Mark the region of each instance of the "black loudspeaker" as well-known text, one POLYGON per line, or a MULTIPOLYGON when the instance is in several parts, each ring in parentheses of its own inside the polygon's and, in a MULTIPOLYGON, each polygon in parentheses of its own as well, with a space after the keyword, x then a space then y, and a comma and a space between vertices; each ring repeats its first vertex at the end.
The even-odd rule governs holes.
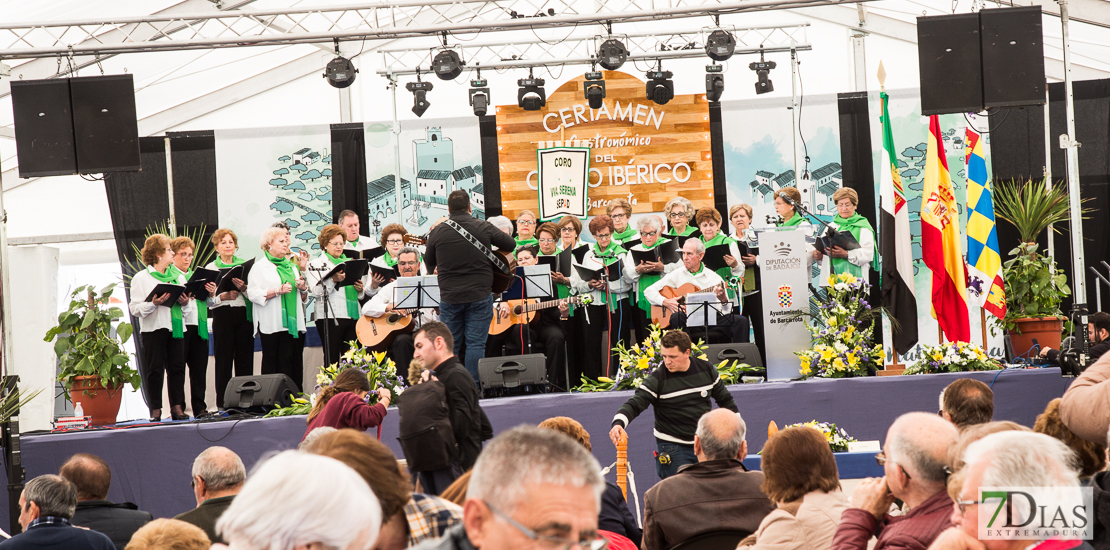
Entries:
POLYGON ((985 108, 1042 105, 1046 102, 1046 89, 1041 12, 1041 6, 1029 6, 999 9, 984 9, 979 11, 981 38, 983 101, 985 108))
POLYGON ((478 367, 480 383, 483 390, 491 388, 511 388, 529 385, 547 384, 546 361, 545 355, 539 353, 506 357, 488 358, 480 359, 478 367))
POLYGON ((47 80, 12 80, 11 88, 19 172, 21 178, 76 174, 77 170, 69 85, 68 79, 51 79, 47 80))
POLYGON ((977 13, 917 18, 921 104, 921 115, 975 112, 983 110, 983 86, 979 18, 977 13))
POLYGON ((231 379, 226 389, 223 402, 225 407, 229 409, 235 408, 250 412, 265 412, 271 409, 291 406, 293 397, 298 393, 294 381, 285 374, 267 374, 263 375, 235 377, 231 379))
POLYGON ((133 75, 129 74, 69 78, 72 104, 73 128, 75 138, 78 172, 83 173, 98 173, 120 171, 136 171, 141 169, 133 75))
POLYGON ((755 343, 736 343, 732 344, 709 344, 704 347, 709 364, 716 365, 722 361, 729 360, 738 360, 742 363, 746 363, 755 368, 762 369, 764 367, 760 353, 755 343))

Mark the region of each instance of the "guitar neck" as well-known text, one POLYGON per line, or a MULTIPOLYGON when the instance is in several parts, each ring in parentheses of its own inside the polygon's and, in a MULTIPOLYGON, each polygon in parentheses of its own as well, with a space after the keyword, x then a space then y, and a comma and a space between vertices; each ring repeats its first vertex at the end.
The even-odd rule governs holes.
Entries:
POLYGON ((558 306, 563 299, 557 299, 555 300, 545 301, 532 304, 525 306, 522 312, 526 313, 534 311, 558 306))

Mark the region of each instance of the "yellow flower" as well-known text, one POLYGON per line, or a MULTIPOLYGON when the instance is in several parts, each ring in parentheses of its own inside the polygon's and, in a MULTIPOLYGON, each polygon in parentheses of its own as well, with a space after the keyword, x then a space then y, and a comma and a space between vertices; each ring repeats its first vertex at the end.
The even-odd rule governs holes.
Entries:
POLYGON ((849 326, 845 331, 845 336, 844 334, 845 339, 850 339, 854 333, 856 327, 854 326, 849 326))
POLYGON ((383 351, 380 352, 373 352, 373 355, 375 362, 379 363, 383 362, 387 354, 383 351))
POLYGON ((810 361, 808 357, 804 356, 800 357, 800 366, 803 371, 804 372, 809 365, 810 361))
POLYGON ((839 371, 843 371, 847 370, 847 366, 842 359, 838 357, 833 361, 833 365, 834 369, 839 371))
POLYGON ((637 368, 640 370, 647 370, 649 367, 649 359, 646 357, 641 357, 637 363, 637 368))
POLYGON ((830 361, 835 357, 836 353, 834 349, 827 346, 823 346, 818 350, 821 355, 822 360, 826 361, 830 361))
POLYGON ((655 354, 655 351, 653 347, 650 347, 646 349, 647 356, 650 358, 654 358, 655 354))
POLYGON ((828 319, 828 325, 831 327, 835 327, 837 324, 837 320, 835 317, 831 317, 833 318, 828 319))
POLYGON ((847 359, 848 366, 854 367, 860 362, 855 352, 850 352, 846 355, 847 359))
POLYGON ((608 383, 613 381, 610 378, 606 377, 598 377, 598 381, 608 383))
POLYGON ((828 279, 827 286, 834 286, 836 283, 836 276, 834 275, 830 275, 828 279))

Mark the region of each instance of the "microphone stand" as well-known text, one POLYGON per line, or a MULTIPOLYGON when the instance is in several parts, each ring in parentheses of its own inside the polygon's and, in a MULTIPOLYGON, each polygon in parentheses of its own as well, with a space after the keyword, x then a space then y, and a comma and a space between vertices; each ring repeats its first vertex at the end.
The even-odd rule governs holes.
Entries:
POLYGON ((838 233, 837 230, 820 218, 814 215, 803 206, 792 199, 784 193, 780 192, 777 196, 787 202, 794 207, 796 213, 815 220, 826 228, 826 236, 830 237, 838 233))
POLYGON ((331 359, 330 350, 329 323, 331 314, 330 313, 330 297, 325 283, 328 279, 323 277, 317 284, 323 291, 324 311, 325 315, 324 324, 323 346, 325 353, 325 366, 331 365, 327 361, 331 359))

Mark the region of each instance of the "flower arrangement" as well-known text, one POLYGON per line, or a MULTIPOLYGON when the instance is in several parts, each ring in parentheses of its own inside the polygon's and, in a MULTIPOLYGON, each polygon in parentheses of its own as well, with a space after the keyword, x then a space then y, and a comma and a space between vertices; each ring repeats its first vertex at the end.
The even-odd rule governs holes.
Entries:
POLYGON ((357 341, 348 342, 350 349, 341 356, 339 362, 321 367, 316 376, 316 384, 313 395, 306 397, 302 395, 293 398, 293 406, 268 411, 266 417, 286 416, 303 414, 307 415, 315 404, 316 396, 321 389, 332 384, 341 371, 351 368, 356 368, 366 373, 371 390, 367 400, 372 405, 379 400, 374 390, 385 387, 390 390, 394 398, 404 391, 404 379, 398 375, 394 361, 383 352, 374 352, 362 347, 357 341))
POLYGON ((872 342, 871 337, 875 326, 872 321, 879 316, 880 310, 871 308, 867 301, 871 286, 864 280, 848 273, 829 276, 825 295, 813 297, 819 310, 812 323, 808 321, 804 325, 812 333, 813 345, 809 350, 794 352, 799 356, 803 378, 815 377, 838 378, 867 375, 869 370, 881 366, 885 356, 882 346, 872 342))
POLYGON ((835 423, 813 421, 793 424, 786 426, 786 428, 804 426, 815 429, 824 435, 830 446, 832 452, 848 452, 848 442, 855 442, 858 440, 851 436, 844 430, 838 427, 835 423))
MULTIPOLYGON (((583 384, 573 389, 580 392, 593 392, 632 389, 639 387, 649 374, 664 364, 660 340, 665 331, 656 325, 652 325, 649 335, 640 343, 635 344, 629 349, 622 341, 613 349, 619 356, 619 365, 615 378, 601 377, 596 380, 591 380, 583 376, 581 380, 583 384)), ((737 384, 744 373, 754 372, 758 370, 745 363, 734 360, 724 360, 716 367, 725 384, 737 384)), ((699 339, 691 348, 692 356, 707 361, 704 342, 699 339)))
POLYGON ((934 346, 923 346, 920 358, 906 369, 903 374, 907 375, 933 373, 996 370, 1003 369, 1001 363, 989 357, 985 351, 977 345, 965 342, 947 342, 934 346))

